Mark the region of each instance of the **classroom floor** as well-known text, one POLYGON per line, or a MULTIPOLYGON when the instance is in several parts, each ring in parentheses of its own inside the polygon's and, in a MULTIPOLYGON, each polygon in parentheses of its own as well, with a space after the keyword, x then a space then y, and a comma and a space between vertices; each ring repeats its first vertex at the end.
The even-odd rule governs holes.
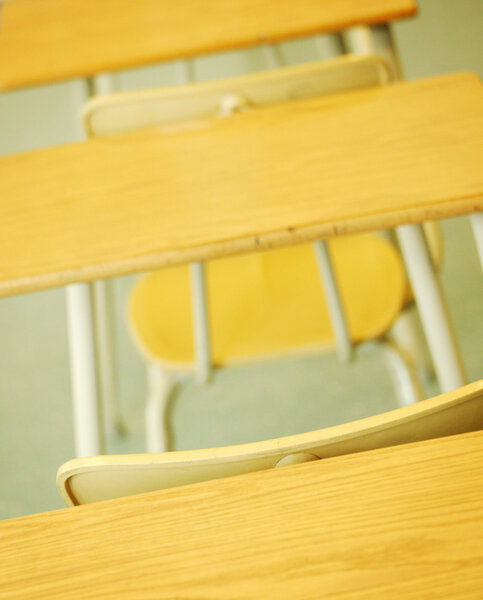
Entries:
MULTIPOLYGON (((378 349, 359 351, 356 362, 342 366, 332 354, 246 367, 238 367, 216 373, 211 385, 203 388, 190 381, 182 386, 172 409, 172 419, 176 450, 230 444, 302 432, 396 408, 395 394, 378 349)), ((0 519, 63 507, 55 487, 55 473, 60 464, 74 456, 64 293, 60 289, 0 300, 0 519)), ((477 0, 420 0, 420 16, 393 27, 405 75, 409 79, 457 70, 474 70, 483 75, 481 23, 481 3, 477 0)), ((483 280, 467 218, 457 218, 442 223, 445 253, 441 274, 469 382, 483 377, 483 280)), ((80 82, 71 82, 0 95, 0 153, 6 154, 75 140, 78 135, 74 122, 81 92, 80 82)), ((132 278, 116 280, 119 380, 120 401, 130 429, 125 437, 108 437, 108 452, 143 452, 143 410, 145 391, 144 365, 131 342, 124 323, 124 305, 132 278)), ((263 68, 263 58, 258 49, 199 59, 194 63, 197 80, 263 68)), ((116 80, 122 89, 174 83, 173 64, 121 73, 116 80)), ((285 62, 290 63, 316 59, 314 41, 308 39, 281 45, 285 62)), ((426 382, 426 395, 438 393, 435 382, 426 382)))

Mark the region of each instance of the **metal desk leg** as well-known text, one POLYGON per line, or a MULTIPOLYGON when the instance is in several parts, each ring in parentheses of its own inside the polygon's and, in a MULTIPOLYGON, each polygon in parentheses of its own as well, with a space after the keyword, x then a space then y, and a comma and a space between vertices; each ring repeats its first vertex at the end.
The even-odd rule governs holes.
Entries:
POLYGON ((84 283, 68 285, 66 291, 71 371, 71 379, 74 419, 76 453, 77 457, 91 456, 103 453, 102 412, 98 399, 98 390, 96 360, 96 341, 94 315, 94 297, 92 284, 84 283))
POLYGON ((438 379, 442 392, 446 392, 461 386, 465 384, 465 375, 449 315, 438 277, 432 262, 421 225, 405 225, 397 228, 397 232, 407 271, 414 293, 438 379))
POLYGON ((478 252, 482 269, 483 269, 483 212, 479 212, 471 215, 470 218, 473 230, 474 237, 478 252))

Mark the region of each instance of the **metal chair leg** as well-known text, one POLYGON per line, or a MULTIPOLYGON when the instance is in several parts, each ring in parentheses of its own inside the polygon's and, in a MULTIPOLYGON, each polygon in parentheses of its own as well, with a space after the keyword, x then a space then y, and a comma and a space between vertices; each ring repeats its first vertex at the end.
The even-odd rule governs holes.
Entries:
POLYGON ((211 374, 211 345, 208 312, 208 302, 204 262, 196 262, 189 265, 192 314, 193 328, 193 338, 195 354, 196 374, 199 383, 204 384, 209 382, 211 374))
POLYGON ((406 308, 401 314, 394 323, 391 329, 391 334, 398 346, 404 351, 415 367, 420 378, 425 382, 429 382, 435 379, 436 374, 418 316, 414 309, 406 308))
POLYGON ((353 350, 349 330, 341 300, 328 246, 325 241, 320 240, 312 243, 314 251, 329 315, 336 344, 337 353, 341 362, 347 362, 352 358, 353 350))
POLYGON ((381 345, 387 365, 394 383, 399 406, 408 406, 425 398, 417 376, 412 362, 405 353, 396 343, 384 337, 381 341, 381 345))
POLYGON ((66 291, 72 392, 76 455, 78 457, 98 455, 104 453, 104 441, 102 421, 102 412, 99 400, 98 385, 96 338, 92 284, 85 283, 67 285, 66 291))
POLYGON ((466 379, 456 339, 444 296, 421 226, 413 225, 404 225, 397 228, 398 237, 400 244, 409 279, 412 286, 421 319, 441 389, 444 392, 463 386, 466 379))
POLYGON ((120 408, 116 369, 117 363, 115 349, 114 297, 113 281, 106 281, 102 280, 94 282, 93 286, 94 292, 94 302, 97 336, 99 380, 100 390, 104 412, 104 421, 107 432, 122 435, 127 432, 127 427, 120 408))
POLYGON ((173 397, 176 386, 176 381, 174 376, 168 373, 158 365, 153 363, 148 363, 147 367, 148 385, 148 395, 145 413, 146 441, 147 451, 153 453, 165 452, 170 450, 171 446, 171 442, 170 429, 168 421, 168 410, 170 401, 173 397))

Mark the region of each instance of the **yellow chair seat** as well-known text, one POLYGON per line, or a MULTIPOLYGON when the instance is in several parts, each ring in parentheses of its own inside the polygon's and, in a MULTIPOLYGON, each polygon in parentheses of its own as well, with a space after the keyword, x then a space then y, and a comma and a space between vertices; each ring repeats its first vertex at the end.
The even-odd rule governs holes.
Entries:
MULTIPOLYGON (((213 364, 218 367, 227 363, 304 351, 334 345, 333 336, 312 246, 297 246, 267 252, 219 259, 206 263, 206 274, 213 364)), ((387 330, 402 308, 405 292, 405 276, 399 256, 391 244, 374 235, 341 238, 330 241, 330 250, 351 337, 354 343, 376 338, 387 330)), ((169 368, 191 368, 194 362, 189 275, 187 266, 167 268, 143 277, 134 285, 129 304, 129 316, 134 335, 147 357, 169 368)))

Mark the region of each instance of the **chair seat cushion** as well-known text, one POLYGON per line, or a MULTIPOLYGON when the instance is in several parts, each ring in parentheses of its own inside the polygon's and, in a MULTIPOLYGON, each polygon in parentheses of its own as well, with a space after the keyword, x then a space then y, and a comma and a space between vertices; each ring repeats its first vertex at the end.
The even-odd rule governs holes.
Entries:
MULTIPOLYGON (((334 340, 312 246, 305 245, 215 260, 206 263, 206 276, 213 365, 219 366, 227 363, 304 352, 333 345, 334 340)), ((361 235, 330 240, 329 247, 352 340, 356 343, 379 337, 388 329, 402 308, 406 282, 400 258, 393 246, 376 235, 361 235)), ((194 357, 193 349, 189 271, 187 266, 166 268, 140 278, 133 288, 129 303, 129 317, 134 336, 147 358, 174 368, 192 368, 194 357)))

